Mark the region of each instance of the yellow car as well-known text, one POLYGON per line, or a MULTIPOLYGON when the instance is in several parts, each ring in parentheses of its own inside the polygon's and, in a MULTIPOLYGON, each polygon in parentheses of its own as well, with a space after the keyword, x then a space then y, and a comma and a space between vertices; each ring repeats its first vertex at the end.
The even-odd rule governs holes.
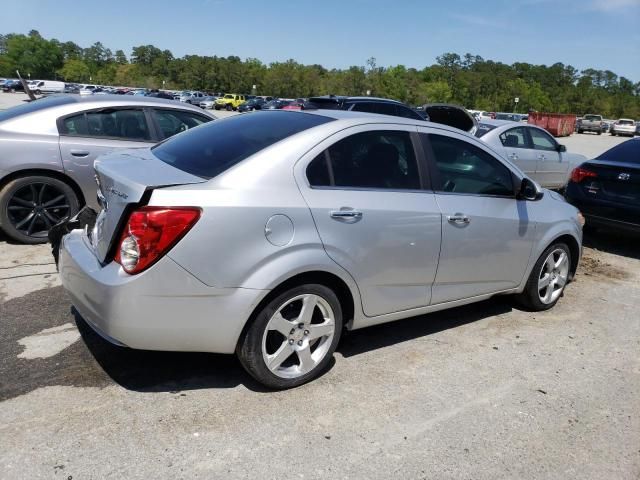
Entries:
POLYGON ((225 109, 230 111, 233 110, 237 110, 238 106, 245 102, 245 96, 237 94, 226 94, 221 98, 220 98, 215 102, 214 106, 215 110, 225 109))

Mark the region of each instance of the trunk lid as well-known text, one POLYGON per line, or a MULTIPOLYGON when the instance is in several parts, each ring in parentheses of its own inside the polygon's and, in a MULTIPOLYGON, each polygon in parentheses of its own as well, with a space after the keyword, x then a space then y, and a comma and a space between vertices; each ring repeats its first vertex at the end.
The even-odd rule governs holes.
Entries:
POLYGON ((426 104, 423 107, 429 121, 450 126, 474 134, 477 128, 477 121, 465 108, 457 105, 449 104, 426 104))
POLYGON ((93 230, 89 234, 90 241, 96 255, 101 262, 107 260, 113 244, 117 238, 129 212, 132 208, 147 200, 149 192, 155 188, 179 185, 202 183, 207 180, 182 171, 169 165, 155 157, 149 148, 120 151, 100 157, 94 164, 98 186, 98 198, 102 209, 99 213, 93 230))
POLYGON ((582 187, 588 197, 628 205, 638 205, 640 202, 640 164, 602 160, 591 160, 581 166, 596 173, 597 177, 588 179, 582 182, 582 187))

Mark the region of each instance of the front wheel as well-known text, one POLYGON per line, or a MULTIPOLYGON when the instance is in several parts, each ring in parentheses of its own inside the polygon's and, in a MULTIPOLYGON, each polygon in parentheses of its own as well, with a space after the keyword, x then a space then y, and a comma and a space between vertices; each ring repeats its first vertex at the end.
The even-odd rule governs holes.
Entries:
POLYGON ((612 136, 616 136, 616 133, 613 131, 611 131, 610 134, 612 136))
POLYGON ((543 311, 552 308, 563 294, 565 287, 569 280, 570 270, 572 260, 570 250, 565 243, 558 242, 553 244, 546 249, 533 267, 523 292, 517 296, 518 302, 529 311, 543 311))
POLYGON ((0 192, 0 226, 5 233, 14 240, 21 243, 30 244, 47 243, 47 233, 55 224, 76 214, 79 208, 79 201, 73 189, 67 184, 60 180, 45 176, 29 176, 15 179, 6 184, 0 192))
POLYGON ((342 312, 338 298, 332 290, 325 286, 317 284, 305 284, 288 290, 275 297, 258 311, 238 344, 237 354, 243 366, 257 381, 270 388, 281 389, 296 387, 316 378, 327 368, 340 338, 343 323, 342 312))

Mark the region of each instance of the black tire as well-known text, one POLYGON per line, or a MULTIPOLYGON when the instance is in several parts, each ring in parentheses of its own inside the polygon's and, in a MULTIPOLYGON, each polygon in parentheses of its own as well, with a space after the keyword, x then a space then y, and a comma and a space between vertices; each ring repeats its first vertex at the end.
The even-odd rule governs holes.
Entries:
POLYGON ((529 311, 542 311, 547 310, 553 307, 563 295, 564 289, 568 283, 570 273, 568 274, 566 283, 562 286, 559 294, 551 303, 545 303, 541 301, 538 286, 538 282, 541 276, 543 265, 550 254, 556 250, 563 250, 566 254, 568 259, 569 273, 571 270, 572 262, 571 253, 569 248, 565 243, 557 242, 548 247, 542 254, 534 266, 530 274, 524 289, 522 293, 518 294, 515 298, 517 303, 525 309, 529 311))
POLYGON ((583 134, 583 130, 578 130, 578 134, 583 134))
MULTIPOLYGON (((265 386, 275 389, 284 389, 293 388, 308 382, 316 378, 325 372, 331 361, 341 335, 343 324, 342 312, 339 300, 333 290, 323 285, 317 284, 305 284, 287 290, 279 294, 258 308, 244 332, 238 344, 236 352, 242 365, 252 377, 265 386), (277 311, 290 300, 305 294, 316 295, 329 304, 334 316, 335 330, 329 346, 324 356, 315 367, 306 373, 294 378, 284 378, 273 373, 268 367, 263 357, 262 348, 262 340, 270 320, 277 311)), ((296 356, 292 353, 290 358, 296 356)), ((286 337, 282 340, 286 343, 286 337)))
POLYGON ((611 131, 610 134, 612 136, 616 136, 616 133, 613 131, 611 131))
POLYGON ((12 239, 23 244, 36 244, 48 242, 47 231, 57 222, 75 215, 79 209, 79 200, 73 189, 63 181, 47 176, 27 176, 15 179, 7 183, 0 191, 0 228, 12 239))
POLYGON ((34 93, 34 94, 39 95, 41 94, 41 91, 40 90, 36 90, 34 93))
POLYGON ((600 131, 598 131, 597 134, 600 135, 603 133, 600 131))
POLYGON ((232 111, 233 109, 233 107, 229 104, 226 105, 226 110, 228 111, 232 111))

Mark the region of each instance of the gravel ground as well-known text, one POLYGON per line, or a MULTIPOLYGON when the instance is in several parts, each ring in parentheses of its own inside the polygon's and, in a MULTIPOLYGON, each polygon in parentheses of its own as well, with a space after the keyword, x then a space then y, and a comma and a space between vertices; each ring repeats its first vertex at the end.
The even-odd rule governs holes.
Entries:
MULTIPOLYGON (((585 238, 584 256, 576 279, 554 310, 535 314, 519 311, 506 297, 349 333, 343 337, 331 369, 316 382, 287 392, 267 392, 246 375, 233 356, 135 351, 111 346, 93 333, 73 312, 59 282, 47 246, 19 246, 0 238, 0 479, 56 478, 89 479, 118 478, 397 478, 472 479, 521 478, 638 479, 640 475, 640 327, 637 305, 640 298, 640 252, 637 238, 599 233, 585 238)), ((577 151, 606 150, 610 136, 577 135, 561 141, 577 151)))

